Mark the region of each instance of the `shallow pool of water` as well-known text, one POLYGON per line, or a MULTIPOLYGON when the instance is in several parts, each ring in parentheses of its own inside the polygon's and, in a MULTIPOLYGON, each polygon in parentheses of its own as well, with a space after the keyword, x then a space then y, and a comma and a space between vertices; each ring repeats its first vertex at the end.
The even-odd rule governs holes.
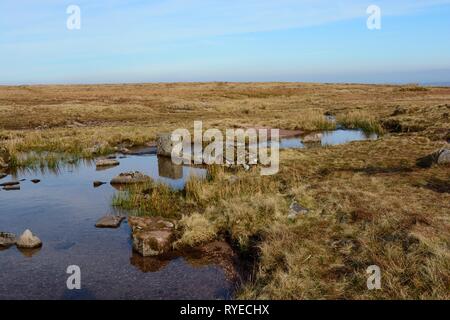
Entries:
POLYGON ((111 205, 111 198, 116 190, 107 183, 95 189, 92 184, 95 180, 109 182, 112 177, 124 171, 138 170, 170 185, 175 188, 182 188, 187 177, 192 174, 204 176, 206 170, 189 167, 173 167, 169 159, 159 159, 155 156, 130 156, 120 160, 120 166, 100 171, 92 163, 84 162, 74 167, 63 167, 55 172, 24 171, 0 180, 2 182, 25 179, 21 184, 21 191, 8 191, 0 190, 0 229, 20 235, 28 227, 43 241, 43 247, 35 251, 20 251, 15 247, 0 251, 0 299, 196 299, 225 299, 231 297, 234 285, 227 278, 223 270, 218 266, 199 263, 196 259, 180 256, 156 264, 133 253, 130 238, 130 228, 125 221, 119 229, 95 229, 96 220, 106 214, 115 212, 111 205), (69 265, 78 265, 81 269, 81 282, 82 290, 69 291, 66 286, 67 275, 66 270, 69 265), (42 181, 35 185, 29 180, 38 178, 42 181))
POLYGON ((318 146, 329 146, 343 144, 355 141, 375 140, 379 137, 375 134, 367 134, 361 130, 339 129, 338 130, 322 132, 322 137, 320 143, 311 143, 307 144, 303 143, 302 136, 283 139, 280 140, 280 149, 295 149, 311 147, 318 146))
MULTIPOLYGON (((26 229, 30 229, 43 240, 43 247, 35 251, 20 251, 15 247, 0 251, 0 299, 224 299, 231 298, 234 286, 220 266, 204 262, 200 259, 181 255, 165 260, 143 258, 132 252, 129 226, 125 221, 119 229, 95 229, 96 220, 107 214, 121 213, 111 206, 111 200, 116 190, 108 183, 96 188, 92 187, 94 181, 108 182, 121 172, 140 171, 176 189, 181 189, 190 175, 206 177, 206 169, 182 166, 174 166, 169 158, 159 158, 151 153, 155 150, 147 148, 135 150, 125 158, 118 158, 120 166, 96 170, 94 162, 84 161, 74 166, 66 166, 53 170, 24 170, 3 178, 1 182, 25 180, 21 182, 19 191, 0 191, 0 231, 20 234, 26 229), (81 280, 82 290, 69 291, 65 285, 69 275, 65 272, 70 264, 81 267, 81 280), (32 178, 42 180, 37 184, 31 183, 32 178)), ((319 144, 323 146, 377 138, 377 135, 367 135, 359 130, 339 130, 324 133, 319 144)), ((305 148, 301 137, 283 138, 280 143, 281 148, 305 148)))

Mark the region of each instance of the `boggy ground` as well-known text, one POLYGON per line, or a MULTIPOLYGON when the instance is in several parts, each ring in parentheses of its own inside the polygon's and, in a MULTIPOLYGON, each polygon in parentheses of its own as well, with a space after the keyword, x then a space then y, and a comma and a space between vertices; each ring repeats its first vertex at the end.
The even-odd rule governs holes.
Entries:
POLYGON ((144 213, 180 218, 178 248, 193 246, 223 238, 228 240, 242 257, 254 263, 248 278, 239 291, 237 298, 312 299, 364 299, 368 298, 433 299, 450 299, 450 171, 448 166, 416 167, 416 159, 448 144, 450 137, 450 88, 425 88, 414 86, 337 85, 265 83, 200 83, 196 84, 152 84, 132 85, 0 87, 0 144, 11 152, 13 166, 32 165, 51 151, 65 154, 61 157, 90 157, 109 152, 117 145, 143 144, 154 139, 157 133, 181 127, 192 128, 194 120, 203 120, 205 127, 233 127, 266 126, 307 131, 333 128, 323 114, 333 114, 346 127, 358 127, 384 134, 379 140, 358 142, 332 147, 282 151, 279 175, 260 177, 257 167, 249 172, 210 167, 207 181, 191 179, 183 192, 176 192, 159 185, 137 188, 113 200, 115 205, 141 208, 144 213), (366 267, 376 264, 382 270, 382 290, 368 291, 366 285, 366 267), (293 221, 287 219, 289 206, 294 200, 311 211, 293 221), (23 161, 19 155, 26 150, 38 152, 33 161, 23 161))

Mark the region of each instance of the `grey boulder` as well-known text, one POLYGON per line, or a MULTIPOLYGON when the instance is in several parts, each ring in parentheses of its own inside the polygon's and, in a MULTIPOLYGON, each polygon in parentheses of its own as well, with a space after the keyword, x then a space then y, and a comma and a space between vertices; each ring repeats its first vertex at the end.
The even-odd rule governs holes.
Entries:
POLYGON ((108 215, 101 218, 97 221, 95 226, 98 228, 117 228, 119 227, 121 223, 125 218, 124 216, 120 216, 108 215))

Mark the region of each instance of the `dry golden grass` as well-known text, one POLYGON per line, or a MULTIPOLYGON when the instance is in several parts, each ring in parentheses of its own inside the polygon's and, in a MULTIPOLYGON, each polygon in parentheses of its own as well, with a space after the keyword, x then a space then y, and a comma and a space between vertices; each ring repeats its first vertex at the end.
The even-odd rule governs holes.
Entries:
POLYGON ((194 213, 190 215, 184 215, 179 222, 179 226, 182 230, 182 235, 180 239, 174 243, 175 248, 191 247, 195 247, 195 246, 210 242, 216 238, 217 232, 215 226, 205 216, 198 213, 194 213))
POLYGON ((82 157, 93 156, 90 148, 100 144, 100 153, 108 151, 120 144, 141 144, 154 139, 156 133, 180 127, 192 128, 193 120, 203 120, 205 127, 229 128, 234 127, 265 126, 308 131, 329 128, 322 114, 332 114, 347 127, 361 127, 368 131, 385 132, 381 139, 331 147, 281 151, 280 174, 267 177, 259 176, 259 170, 244 171, 210 167, 207 180, 190 179, 183 193, 170 191, 161 186, 143 188, 119 195, 113 202, 130 209, 140 209, 143 213, 182 218, 180 245, 194 245, 216 238, 227 238, 240 253, 257 257, 254 273, 237 294, 240 299, 450 299, 450 171, 448 165, 421 169, 416 166, 415 160, 443 146, 450 140, 450 88, 432 88, 364 85, 331 85, 284 83, 197 83, 192 84, 153 84, 133 85, 0 87, 0 142, 15 155, 29 150, 61 152, 82 157), (382 274, 382 290, 370 291, 366 288, 366 267, 375 264, 381 267, 382 274), (311 210, 293 222, 287 219, 289 206, 293 199, 311 210))
MULTIPOLYGON (((328 112, 343 119, 356 120, 359 125, 369 122, 369 128, 379 129, 378 124, 384 122, 402 132, 415 131, 427 131, 436 138, 442 138, 449 130, 449 104, 450 88, 429 88, 424 91, 392 86, 350 85, 327 85, 292 83, 199 83, 181 84, 94 85, 60 86, 22 86, 16 87, 0 86, 0 143, 4 144, 13 152, 34 150, 63 151, 88 156, 91 148, 97 144, 104 143, 106 151, 121 143, 140 144, 154 139, 157 133, 181 127, 192 128, 193 120, 203 120, 205 127, 227 128, 232 127, 267 126, 288 129, 312 130, 329 128, 333 125, 324 120, 323 113, 328 112), (394 116, 397 110, 403 111, 394 116), (354 118, 355 114, 364 116, 354 118)), ((353 121, 347 121, 350 127, 353 121)))

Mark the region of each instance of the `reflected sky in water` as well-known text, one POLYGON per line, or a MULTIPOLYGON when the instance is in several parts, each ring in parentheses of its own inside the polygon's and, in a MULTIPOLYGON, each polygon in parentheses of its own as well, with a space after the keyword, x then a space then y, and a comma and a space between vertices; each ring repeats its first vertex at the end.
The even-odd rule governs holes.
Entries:
MULTIPOLYGON (((96 180, 108 182, 116 175, 124 171, 138 170, 151 176, 176 188, 182 188, 187 177, 192 174, 203 176, 207 173, 203 169, 188 167, 174 167, 164 159, 158 163, 157 156, 129 156, 120 160, 120 166, 98 171, 91 162, 82 162, 77 166, 61 166, 58 171, 43 173, 39 171, 27 170, 16 173, 16 179, 27 179, 21 183, 21 191, 8 191, 0 190, 0 230, 12 232, 19 236, 27 227, 42 239, 44 245, 41 249, 33 251, 20 251, 14 247, 0 251, 0 299, 192 299, 229 299, 234 285, 228 281, 222 269, 214 265, 195 265, 181 256, 164 262, 153 272, 144 272, 137 257, 132 252, 129 226, 125 221, 119 229, 97 229, 94 224, 101 216, 115 212, 111 205, 111 199, 116 190, 107 184, 94 189, 92 183, 96 180), (66 286, 67 275, 66 270, 69 265, 78 265, 81 269, 82 291, 67 291, 66 286), (33 184, 30 180, 35 178, 40 179, 41 183, 33 184)), ((0 181, 5 182, 14 179, 9 176, 0 181)))

